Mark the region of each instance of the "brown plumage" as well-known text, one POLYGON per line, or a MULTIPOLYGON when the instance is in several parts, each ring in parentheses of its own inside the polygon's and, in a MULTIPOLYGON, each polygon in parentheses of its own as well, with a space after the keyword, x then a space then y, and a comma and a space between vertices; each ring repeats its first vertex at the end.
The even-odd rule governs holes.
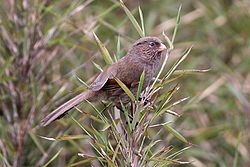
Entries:
POLYGON ((41 125, 45 126, 58 119, 62 117, 71 109, 79 104, 85 100, 93 101, 102 100, 108 100, 112 102, 116 106, 120 109, 120 100, 125 104, 129 102, 129 98, 115 80, 116 77, 123 82, 135 95, 141 75, 144 69, 145 75, 143 87, 144 90, 148 85, 160 65, 161 56, 163 51, 166 50, 166 46, 161 42, 161 40, 155 37, 143 37, 136 41, 128 52, 126 56, 121 59, 99 74, 99 75, 91 85, 88 91, 83 92, 60 106, 47 116, 41 121, 41 125))

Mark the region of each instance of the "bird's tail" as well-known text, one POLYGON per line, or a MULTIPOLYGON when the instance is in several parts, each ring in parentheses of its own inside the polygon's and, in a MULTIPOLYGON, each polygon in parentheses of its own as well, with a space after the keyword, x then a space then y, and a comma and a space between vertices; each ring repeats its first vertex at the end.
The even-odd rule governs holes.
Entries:
POLYGON ((62 117, 67 114, 68 111, 79 104, 85 100, 90 99, 95 96, 95 93, 97 93, 90 90, 87 90, 78 95, 61 105, 43 119, 42 118, 41 125, 42 126, 46 126, 52 122, 62 117))

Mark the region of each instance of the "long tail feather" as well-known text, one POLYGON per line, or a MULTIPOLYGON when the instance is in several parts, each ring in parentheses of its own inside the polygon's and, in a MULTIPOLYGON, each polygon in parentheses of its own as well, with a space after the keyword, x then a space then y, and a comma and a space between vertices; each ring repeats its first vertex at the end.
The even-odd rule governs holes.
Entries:
POLYGON ((49 125, 49 124, 57 119, 61 118, 62 117, 67 114, 68 111, 79 104, 85 100, 86 100, 94 96, 95 92, 88 90, 84 92, 83 92, 75 97, 71 99, 65 103, 61 105, 57 108, 51 113, 44 118, 41 122, 41 126, 45 126, 49 125))

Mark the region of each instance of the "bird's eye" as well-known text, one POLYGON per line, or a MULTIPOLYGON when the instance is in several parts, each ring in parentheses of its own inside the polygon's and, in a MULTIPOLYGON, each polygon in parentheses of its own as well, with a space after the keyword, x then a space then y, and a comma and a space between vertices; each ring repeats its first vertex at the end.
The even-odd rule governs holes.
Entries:
POLYGON ((154 42, 150 42, 149 45, 151 47, 155 46, 155 43, 154 42))

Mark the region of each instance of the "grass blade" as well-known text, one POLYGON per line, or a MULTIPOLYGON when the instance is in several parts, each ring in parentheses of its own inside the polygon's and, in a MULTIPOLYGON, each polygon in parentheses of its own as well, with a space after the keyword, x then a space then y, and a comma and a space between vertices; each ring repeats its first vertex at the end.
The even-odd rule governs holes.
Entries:
POLYGON ((174 113, 174 112, 169 111, 169 109, 178 104, 182 102, 187 100, 188 99, 190 98, 188 97, 184 98, 183 98, 167 106, 163 108, 162 107, 160 112, 159 110, 159 115, 160 115, 165 112, 176 115, 179 115, 174 113))
POLYGON ((31 138, 34 142, 38 148, 42 153, 45 153, 45 151, 42 146, 40 142, 38 141, 37 136, 36 136, 31 132, 29 132, 29 134, 31 138))
POLYGON ((117 158, 118 151, 120 147, 121 141, 121 139, 120 139, 116 147, 112 158, 112 162, 115 162, 116 156, 117 158))
POLYGON ((70 118, 84 131, 87 135, 93 139, 93 136, 80 124, 77 120, 72 117, 70 118))
POLYGON ((167 158, 171 158, 172 159, 183 153, 185 151, 191 148, 191 146, 187 146, 189 147, 186 147, 180 150, 175 152, 167 157, 167 158))
POLYGON ((141 23, 141 27, 143 35, 144 37, 146 33, 145 32, 144 20, 142 11, 140 7, 140 5, 138 9, 139 11, 140 19, 141 23))
POLYGON ((14 59, 14 57, 11 57, 7 60, 6 61, 2 67, 1 66, 0 73, 0 83, 2 79, 2 77, 3 75, 5 70, 9 68, 9 67, 12 63, 14 59))
POLYGON ((93 61, 92 62, 96 68, 102 72, 103 72, 103 70, 100 65, 96 63, 93 61))
POLYGON ((192 48, 192 45, 190 48, 185 50, 183 54, 183 56, 181 56, 181 58, 177 60, 175 64, 174 64, 168 72, 163 78, 163 80, 165 80, 169 78, 173 73, 179 65, 180 63, 184 61, 190 52, 192 48))
POLYGON ((75 76, 79 82, 83 84, 85 87, 89 88, 90 86, 80 78, 75 74, 75 76))
POLYGON ((178 84, 171 90, 170 91, 164 98, 165 99, 162 99, 160 104, 157 110, 157 117, 160 113, 160 112, 170 100, 172 97, 178 90, 179 89, 178 84))
POLYGON ((104 44, 100 41, 96 34, 93 32, 93 33, 96 43, 98 46, 102 56, 103 56, 104 60, 107 64, 112 64, 113 62, 113 61, 107 49, 104 44))
POLYGON ((180 24, 180 13, 182 6, 181 4, 180 7, 179 7, 176 19, 176 26, 175 26, 172 38, 171 43, 173 44, 175 39, 179 24, 180 24))
POLYGON ((0 161, 1 159, 6 167, 11 167, 11 165, 10 164, 4 156, 4 155, 1 154, 1 151, 0 154, 0 161))
POLYGON ((102 111, 100 111, 94 106, 96 105, 93 105, 90 101, 86 100, 91 106, 95 111, 104 123, 108 124, 108 120, 102 113, 102 111))
POLYGON ((125 5, 122 0, 120 0, 120 4, 123 9, 131 22, 132 22, 133 25, 141 37, 144 37, 144 34, 141 28, 133 15, 130 11, 125 5))
POLYGON ((238 135, 236 147, 235 152, 233 164, 233 167, 237 167, 239 156, 239 151, 238 150, 241 139, 242 133, 241 131, 238 135))
POLYGON ((97 18, 102 18, 106 16, 110 13, 115 9, 118 7, 119 7, 119 2, 115 2, 112 6, 107 9, 99 15, 98 14, 97 18))
POLYGON ((169 46, 169 50, 173 50, 174 48, 173 44, 166 34, 165 33, 163 30, 162 34, 166 40, 169 46))
POLYGON ((58 140, 63 141, 76 140, 83 139, 87 139, 90 137, 87 135, 72 135, 68 136, 70 135, 64 135, 66 136, 62 136, 58 138, 58 140))
POLYGON ((60 153, 62 149, 62 148, 48 161, 44 166, 43 164, 43 167, 47 167, 50 163, 56 159, 60 153))
POLYGON ((147 161, 147 158, 150 151, 152 147, 156 145, 158 143, 162 141, 160 140, 153 141, 153 140, 148 144, 150 145, 146 146, 145 151, 143 157, 142 155, 143 158, 140 164, 143 166, 145 161, 147 161))
POLYGON ((188 141, 178 132, 170 126, 167 124, 166 125, 165 123, 164 128, 168 131, 178 139, 183 142, 186 143, 188 143, 188 141))
POLYGON ((209 71, 210 71, 210 69, 200 70, 196 69, 193 69, 189 70, 175 70, 173 74, 174 75, 187 75, 198 74, 205 73, 209 71))
POLYGON ((139 123, 140 118, 141 110, 137 110, 133 116, 132 124, 131 127, 132 125, 132 130, 134 130, 136 128, 137 124, 138 123, 139 123))
POLYGON ((154 81, 151 86, 151 90, 153 88, 159 78, 165 67, 168 59, 169 53, 168 51, 165 56, 165 58, 161 67, 154 81))
POLYGON ((132 127, 130 121, 131 121, 129 117, 128 111, 127 110, 121 101, 120 101, 122 108, 123 111, 127 122, 128 124, 128 134, 129 136, 132 130, 132 127))
POLYGON ((140 77, 140 79, 138 87, 136 99, 138 100, 140 96, 142 89, 144 81, 145 73, 144 71, 143 71, 140 77))
POLYGON ((119 85, 125 92, 130 98, 132 101, 135 101, 135 96, 133 94, 125 84, 117 78, 115 78, 116 81, 119 85))
POLYGON ((120 36, 117 37, 117 41, 116 54, 116 62, 118 58, 119 60, 121 57, 121 45, 120 36))

